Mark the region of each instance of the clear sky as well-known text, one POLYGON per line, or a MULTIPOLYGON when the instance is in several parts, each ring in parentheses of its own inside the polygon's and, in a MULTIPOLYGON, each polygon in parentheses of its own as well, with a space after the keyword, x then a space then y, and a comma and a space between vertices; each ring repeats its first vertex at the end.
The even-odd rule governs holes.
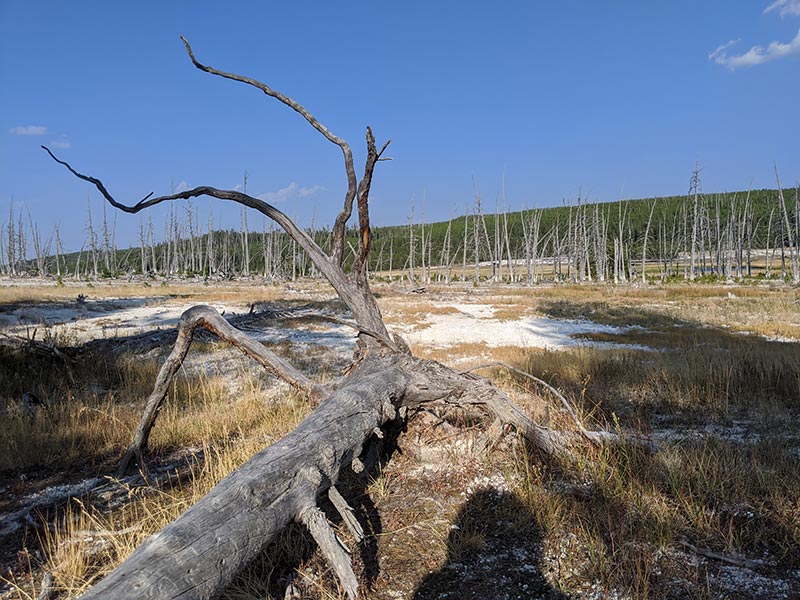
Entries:
MULTIPOLYGON (((483 1, 330 2, 152 2, 0 0, 0 224, 6 220, 10 204, 28 211, 45 231, 58 222, 68 249, 77 250, 85 236, 87 193, 98 219, 101 203, 98 193, 51 161, 38 146, 45 143, 80 171, 100 177, 119 199, 132 202, 152 191, 159 195, 179 186, 236 187, 248 171, 248 192, 269 199, 304 225, 330 223, 341 204, 345 184, 340 151, 312 130, 299 116, 253 88, 207 75, 191 66, 178 35, 186 35, 201 62, 254 77, 295 98, 338 135, 350 141, 360 165, 365 126, 372 125, 379 141, 390 138, 392 162, 379 164, 373 188, 373 220, 377 225, 406 223, 414 197, 417 218, 424 201, 425 220, 445 219, 473 203, 473 179, 486 204, 493 207, 505 181, 506 202, 513 208, 556 205, 582 194, 598 201, 686 193, 694 161, 701 162, 703 190, 711 192, 774 186, 773 161, 777 161, 785 185, 793 186, 800 176, 800 0, 756 1, 636 1, 492 2, 483 1)), ((204 223, 211 207, 217 223, 238 227, 240 209, 198 201, 204 223)), ((139 217, 117 214, 117 245, 136 243, 139 217)), ((250 228, 260 228, 261 216, 250 216, 250 228)))

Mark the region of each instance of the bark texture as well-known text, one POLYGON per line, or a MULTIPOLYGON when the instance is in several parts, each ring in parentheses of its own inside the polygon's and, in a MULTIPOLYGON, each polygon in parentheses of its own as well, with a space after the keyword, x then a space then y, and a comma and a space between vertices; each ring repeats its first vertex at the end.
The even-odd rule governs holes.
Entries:
MULTIPOLYGON (((205 196, 232 201, 255 210, 277 223, 308 256, 348 308, 360 334, 354 360, 345 378, 330 387, 322 387, 234 327, 208 306, 194 307, 182 315, 178 338, 159 374, 131 446, 119 466, 123 474, 136 459, 143 470, 146 441, 171 382, 187 354, 194 331, 201 326, 227 340, 282 379, 316 399, 326 398, 293 432, 261 452, 221 482, 211 492, 165 528, 146 540, 126 561, 97 584, 84 598, 188 599, 218 597, 236 575, 292 520, 306 525, 350 598, 356 597, 358 584, 346 549, 336 537, 318 503, 325 493, 358 540, 364 531, 335 485, 347 470, 360 471, 374 459, 374 438, 382 438, 381 427, 391 420, 403 419, 408 410, 438 403, 482 411, 490 420, 487 439, 511 426, 526 436, 539 451, 547 455, 569 455, 573 446, 588 438, 595 443, 620 441, 614 434, 584 430, 560 432, 535 424, 508 397, 488 380, 469 373, 459 373, 437 362, 413 357, 403 339, 389 334, 367 279, 367 261, 370 249, 369 197, 375 165, 382 160, 388 141, 378 150, 372 130, 366 129, 367 155, 362 179, 358 181, 349 144, 331 132, 300 104, 254 79, 216 69, 198 62, 188 42, 182 38, 193 65, 204 72, 252 86, 297 112, 328 141, 338 146, 343 154, 347 186, 342 208, 333 225, 330 256, 284 213, 268 203, 237 190, 222 190, 205 186, 155 198, 150 194, 130 206, 115 199, 100 179, 82 174, 43 146, 49 155, 76 177, 93 185, 113 207, 132 214, 165 201, 205 196), (358 209, 358 248, 350 271, 342 268, 346 226, 356 202, 358 209)), ((479 247, 479 234, 476 228, 476 258, 479 247)), ((479 199, 477 213, 482 218, 479 199)))
POLYGON ((214 490, 162 530, 149 538, 120 566, 87 593, 83 598, 180 599, 217 597, 231 580, 292 520, 319 523, 319 516, 309 517, 307 511, 315 509, 318 498, 336 483, 343 468, 349 468, 377 427, 396 417, 395 403, 404 395, 409 379, 404 369, 393 360, 371 360, 356 369, 345 384, 324 401, 290 434, 261 452, 217 485, 214 490))

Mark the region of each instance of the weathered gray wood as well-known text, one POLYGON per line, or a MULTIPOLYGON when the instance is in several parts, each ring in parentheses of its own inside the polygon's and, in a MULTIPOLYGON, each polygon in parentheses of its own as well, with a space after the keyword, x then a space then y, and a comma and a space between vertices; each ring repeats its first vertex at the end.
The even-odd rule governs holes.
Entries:
POLYGON ((88 592, 83 598, 145 599, 150 598, 168 599, 213 598, 290 522, 316 503, 317 497, 337 481, 344 466, 348 468, 376 427, 395 417, 393 400, 404 395, 408 377, 403 367, 390 359, 375 359, 353 371, 347 382, 324 401, 290 434, 261 452, 217 485, 214 490, 160 532, 150 537, 119 567, 88 592))
MULTIPOLYGON (((335 486, 331 486, 328 491, 328 496, 330 500, 355 539, 360 543, 364 538, 364 532, 362 527, 355 515, 353 510, 342 496, 335 486)), ((376 429, 373 433, 378 437, 382 439, 383 435, 381 429, 376 429)))
POLYGON ((182 314, 178 329, 178 336, 172 351, 160 370, 153 390, 146 403, 145 410, 135 432, 133 440, 117 468, 117 476, 121 477, 127 474, 135 459, 142 471, 146 474, 146 468, 143 454, 151 431, 172 381, 182 364, 189 349, 195 330, 200 327, 207 329, 238 348, 245 354, 253 358, 272 373, 301 391, 318 400, 324 397, 328 391, 325 387, 312 382, 302 373, 258 342, 232 326, 213 308, 201 305, 190 308, 182 314))
MULTIPOLYGON (((559 432, 534 423, 500 390, 486 379, 455 371, 435 361, 418 359, 402 353, 383 356, 375 353, 354 367, 346 381, 289 435, 257 455, 222 482, 183 515, 142 544, 129 559, 92 589, 85 598, 215 598, 241 569, 293 519, 309 524, 318 496, 327 490, 336 508, 346 515, 333 487, 344 468, 357 468, 364 443, 375 435, 375 430, 406 407, 417 407, 434 402, 482 409, 502 424, 514 426, 545 455, 569 456, 572 447, 588 434, 597 442, 612 441, 613 435, 602 432, 559 432)), ((340 565, 342 557, 329 547, 323 552, 349 592, 352 588, 348 571, 340 565)), ((317 528, 319 535, 324 537, 324 530, 317 528)))
POLYGON ((354 600, 357 592, 358 582, 350 561, 350 553, 332 529, 323 512, 315 506, 310 506, 301 512, 298 519, 308 530, 318 545, 321 552, 336 574, 350 600, 354 600))

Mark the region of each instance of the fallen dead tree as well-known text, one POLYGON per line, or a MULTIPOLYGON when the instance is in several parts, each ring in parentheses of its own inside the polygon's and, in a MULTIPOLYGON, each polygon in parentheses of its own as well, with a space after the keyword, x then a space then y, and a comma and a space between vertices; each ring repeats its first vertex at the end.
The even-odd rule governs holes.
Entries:
POLYGON ((79 178, 94 185, 111 205, 130 214, 166 201, 204 196, 233 201, 262 213, 280 225, 309 256, 349 310, 358 335, 353 362, 343 380, 322 387, 234 327, 209 306, 194 307, 183 314, 176 344, 161 370, 132 443, 119 466, 120 475, 137 465, 144 471, 147 440, 172 381, 188 351, 196 329, 208 329, 246 353, 278 377, 321 403, 291 434, 257 454, 250 461, 219 483, 210 493, 164 529, 147 539, 127 560, 90 590, 84 598, 214 598, 292 520, 303 524, 309 530, 350 598, 357 595, 357 579, 350 564, 349 553, 334 533, 318 503, 326 494, 358 540, 362 529, 336 486, 347 470, 361 471, 384 434, 382 428, 405 418, 409 410, 439 405, 479 410, 491 420, 483 439, 487 447, 509 426, 521 433, 544 455, 568 456, 580 444, 619 443, 619 436, 608 432, 589 432, 580 423, 578 431, 558 431, 536 424, 488 379, 453 370, 439 363, 413 357, 402 338, 389 334, 368 283, 367 260, 370 250, 369 196, 373 172, 390 142, 378 148, 370 127, 366 132, 367 156, 361 180, 357 178, 351 149, 347 142, 334 135, 300 104, 254 79, 218 70, 197 61, 188 42, 182 38, 192 63, 202 71, 252 86, 299 113, 313 128, 342 151, 347 182, 343 206, 334 223, 330 255, 278 208, 242 192, 203 186, 165 196, 144 198, 131 206, 117 201, 99 179, 80 173, 43 146, 50 156, 79 178), (344 271, 345 226, 356 206, 360 239, 351 270, 344 271))

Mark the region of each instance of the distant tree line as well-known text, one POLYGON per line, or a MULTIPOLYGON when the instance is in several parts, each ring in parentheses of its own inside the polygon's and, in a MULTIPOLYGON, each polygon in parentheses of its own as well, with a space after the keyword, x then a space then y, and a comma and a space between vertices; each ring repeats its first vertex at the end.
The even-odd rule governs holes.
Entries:
MULTIPOLYGON (((486 281, 534 284, 541 281, 630 283, 652 280, 696 279, 779 278, 800 284, 800 190, 767 189, 719 194, 702 194, 698 169, 694 171, 687 196, 594 203, 581 197, 563 206, 508 212, 504 198, 498 197, 490 214, 477 191, 462 215, 443 222, 425 223, 423 213, 416 219, 413 201, 407 225, 374 228, 369 270, 373 277, 404 278, 417 284, 460 281, 486 281)), ((88 206, 84 241, 80 251, 65 255, 58 226, 45 236, 27 211, 10 209, 8 219, 0 229, 0 274, 9 277, 71 277, 85 279, 132 277, 262 278, 268 281, 320 276, 312 262, 290 237, 265 221, 253 230, 243 208, 239 229, 216 230, 212 215, 202 224, 198 210, 188 201, 180 209, 173 206, 161 226, 155 226, 150 215, 139 217, 139 246, 121 250, 116 248, 115 222, 109 223, 105 208, 98 226, 88 206)), ((313 226, 307 231, 324 250, 330 245, 330 230, 313 226)), ((351 263, 358 243, 355 228, 345 237, 351 263)))

